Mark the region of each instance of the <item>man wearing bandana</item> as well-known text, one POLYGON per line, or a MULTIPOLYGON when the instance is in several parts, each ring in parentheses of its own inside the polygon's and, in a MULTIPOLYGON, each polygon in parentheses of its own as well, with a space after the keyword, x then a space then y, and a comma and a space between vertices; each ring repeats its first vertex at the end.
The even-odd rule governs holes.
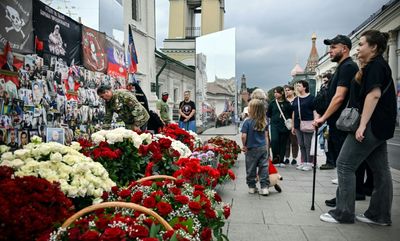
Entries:
POLYGON ((158 115, 159 115, 164 125, 166 125, 170 123, 171 121, 169 111, 169 106, 167 102, 168 100, 169 94, 166 92, 164 92, 163 91, 161 100, 158 101, 156 105, 158 115))

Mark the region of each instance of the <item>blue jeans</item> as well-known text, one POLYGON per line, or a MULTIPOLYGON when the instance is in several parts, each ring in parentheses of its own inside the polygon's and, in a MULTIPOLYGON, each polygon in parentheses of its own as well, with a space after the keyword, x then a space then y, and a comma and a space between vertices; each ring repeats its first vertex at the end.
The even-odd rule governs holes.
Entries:
POLYGON ((186 130, 187 131, 192 130, 190 131, 196 132, 196 124, 195 120, 191 121, 183 122, 185 121, 179 121, 179 127, 186 130))
POLYGON ((364 215, 371 220, 382 223, 391 223, 391 210, 393 194, 393 190, 392 179, 388 161, 387 148, 386 140, 377 139, 372 133, 370 124, 368 124, 364 133, 365 139, 361 142, 356 141, 354 133, 349 134, 346 138, 337 160, 337 169, 339 185, 337 192, 336 209, 328 212, 338 221, 342 223, 353 223, 355 216, 356 177, 355 173, 360 164, 365 160, 371 169, 374 177, 374 187, 369 206, 364 215))
POLYGON ((260 147, 249 148, 245 155, 246 177, 246 182, 249 188, 256 188, 256 183, 257 167, 258 169, 258 175, 260 180, 260 184, 261 188, 265 188, 269 186, 269 182, 268 161, 268 152, 265 146, 260 147))

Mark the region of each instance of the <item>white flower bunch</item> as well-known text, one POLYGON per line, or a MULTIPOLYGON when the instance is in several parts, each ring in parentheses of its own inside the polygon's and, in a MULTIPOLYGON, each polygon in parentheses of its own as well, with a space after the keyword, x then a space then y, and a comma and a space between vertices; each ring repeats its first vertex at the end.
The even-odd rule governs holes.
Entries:
POLYGON ((4 153, 9 151, 10 149, 11 148, 5 145, 0 145, 0 155, 4 153))
POLYGON ((139 148, 142 143, 150 144, 152 140, 152 135, 149 133, 144 133, 140 135, 136 132, 123 128, 116 128, 118 129, 108 130, 102 130, 95 133, 93 133, 91 137, 93 142, 94 142, 97 146, 100 142, 105 141, 110 144, 113 144, 118 142, 122 142, 126 139, 128 139, 133 142, 135 147, 139 148))
POLYGON ((190 130, 187 132, 192 136, 194 137, 194 146, 195 148, 203 146, 202 145, 202 141, 198 136, 198 134, 190 130))
POLYGON ((108 173, 100 163, 94 161, 90 158, 85 156, 77 151, 80 147, 79 143, 73 143, 71 147, 65 146, 55 142, 49 143, 30 143, 24 146, 24 149, 17 150, 13 153, 7 152, 1 155, 0 165, 11 166, 15 171, 15 176, 34 176, 46 179, 51 182, 54 181, 60 183, 61 190, 69 197, 81 197, 90 196, 99 199, 105 191, 109 192, 112 186, 117 185, 109 178, 108 173))
POLYGON ((153 141, 157 141, 162 138, 166 138, 171 140, 172 141, 171 146, 172 148, 180 153, 180 157, 189 157, 192 153, 190 149, 183 143, 170 137, 162 135, 163 134, 157 134, 153 136, 153 141))

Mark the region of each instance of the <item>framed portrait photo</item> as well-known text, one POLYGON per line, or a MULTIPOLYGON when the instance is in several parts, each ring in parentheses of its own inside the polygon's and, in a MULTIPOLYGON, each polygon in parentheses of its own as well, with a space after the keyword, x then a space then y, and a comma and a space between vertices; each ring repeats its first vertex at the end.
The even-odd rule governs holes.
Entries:
POLYGON ((47 128, 46 135, 46 142, 56 142, 62 144, 64 144, 65 140, 65 133, 63 128, 47 128))

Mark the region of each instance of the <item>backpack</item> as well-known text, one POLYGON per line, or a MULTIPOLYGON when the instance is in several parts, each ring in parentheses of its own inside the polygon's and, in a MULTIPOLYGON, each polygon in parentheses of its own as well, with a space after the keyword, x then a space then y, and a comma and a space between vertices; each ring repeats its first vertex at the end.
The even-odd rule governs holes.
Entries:
POLYGON ((329 84, 325 86, 322 86, 315 97, 314 102, 314 106, 316 111, 319 115, 323 115, 327 109, 330 103, 329 94, 329 84))

